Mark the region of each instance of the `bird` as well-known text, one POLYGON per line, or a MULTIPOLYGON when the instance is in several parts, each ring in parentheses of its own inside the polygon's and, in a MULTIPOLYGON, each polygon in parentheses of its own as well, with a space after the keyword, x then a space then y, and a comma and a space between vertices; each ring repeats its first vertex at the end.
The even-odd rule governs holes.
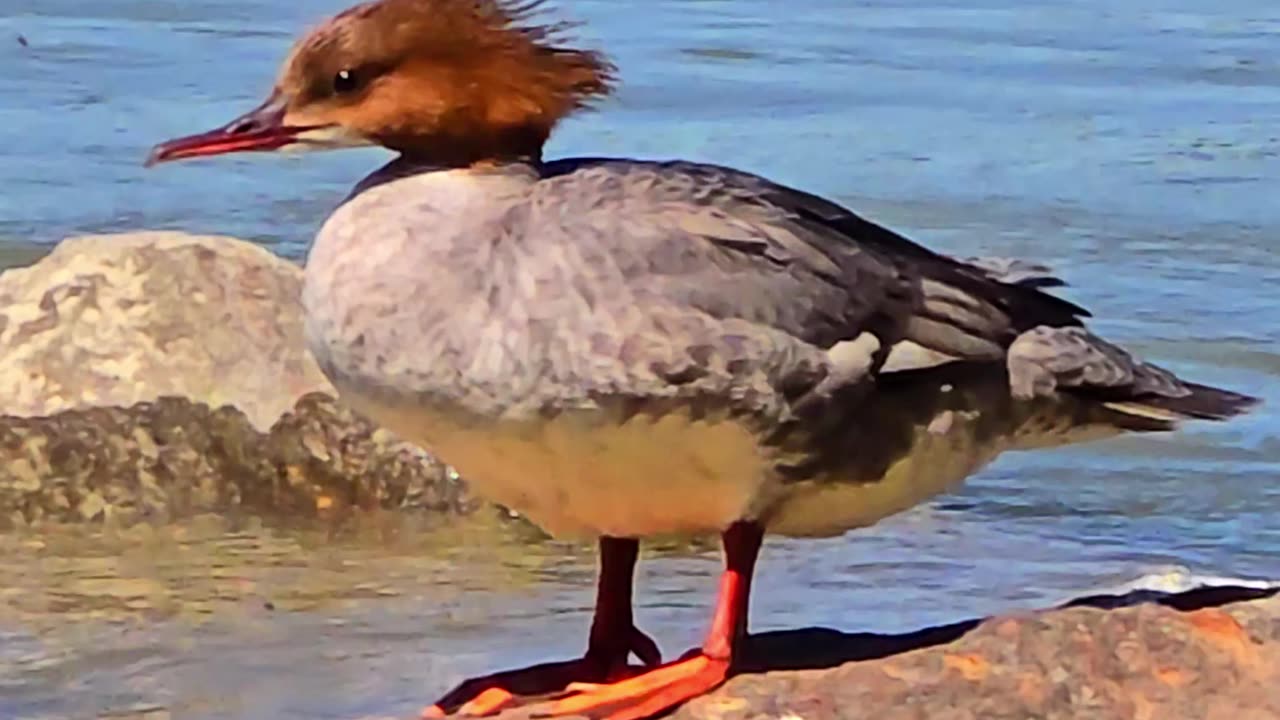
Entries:
POLYGON ((544 157, 544 145, 563 118, 598 108, 618 85, 616 68, 603 52, 574 43, 572 28, 540 0, 373 0, 323 20, 295 42, 262 104, 224 126, 155 145, 147 165, 240 152, 281 152, 381 146, 395 157, 360 182, 324 221, 308 251, 302 295, 307 345, 345 404, 452 465, 480 493, 524 515, 554 536, 594 541, 600 554, 596 605, 583 656, 469 679, 426 708, 423 717, 482 716, 525 704, 535 714, 631 720, 660 714, 717 687, 733 674, 746 635, 753 572, 765 536, 828 537, 863 528, 950 490, 1005 451, 1058 446, 1132 433, 1171 431, 1188 419, 1226 420, 1256 404, 1250 396, 1186 381, 1090 331, 1086 309, 1049 292, 1063 282, 1033 262, 957 258, 937 253, 831 200, 732 167, 675 159, 544 157), (633 578, 641 539, 719 534, 724 564, 709 629, 701 646, 670 662, 632 619, 633 578))

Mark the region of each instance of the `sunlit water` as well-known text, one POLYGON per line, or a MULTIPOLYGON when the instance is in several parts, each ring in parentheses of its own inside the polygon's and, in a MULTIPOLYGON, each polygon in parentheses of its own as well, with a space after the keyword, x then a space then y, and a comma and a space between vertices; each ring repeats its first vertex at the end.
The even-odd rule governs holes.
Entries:
MULTIPOLYGON (((817 542, 774 541, 766 551, 753 622, 764 629, 807 624, 890 631, 1052 601, 1174 562, 1219 574, 1280 577, 1280 88, 1280 5, 1256 0, 1072 0, 1057 3, 815 0, 798 4, 758 0, 564 1, 590 40, 609 48, 623 69, 624 91, 601 111, 567 123, 551 152, 705 159, 730 164, 829 195, 947 252, 1024 255, 1048 261, 1074 284, 1067 294, 1095 311, 1098 329, 1185 374, 1261 395, 1271 404, 1233 424, 1001 459, 959 493, 847 538, 817 542)), ((217 525, 147 536, 0 538, 0 718, 98 717, 329 718, 408 713, 466 673, 580 651, 593 582, 590 554, 563 546, 420 536, 339 538, 250 527, 231 532, 217 525)), ((293 34, 343 0, 3 0, 0 17, 0 245, 47 244, 74 232, 168 227, 249 237, 297 257, 327 211, 356 179, 383 160, 373 150, 302 158, 229 158, 143 171, 139 162, 154 141, 223 123, 260 97, 293 34)), ((681 552, 645 560, 637 615, 671 653, 697 641, 714 584, 716 555, 681 552)))

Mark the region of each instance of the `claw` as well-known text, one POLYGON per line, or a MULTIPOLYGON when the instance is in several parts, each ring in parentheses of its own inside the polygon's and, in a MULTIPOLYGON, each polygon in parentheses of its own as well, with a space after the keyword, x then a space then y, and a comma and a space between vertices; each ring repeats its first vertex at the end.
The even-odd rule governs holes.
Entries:
POLYGON ((481 717, 495 714, 500 711, 516 704, 516 698, 511 692, 494 686, 482 692, 473 699, 464 704, 458 711, 460 715, 466 716, 481 717))
POLYGON ((630 651, 646 666, 655 667, 661 664, 662 660, 660 649, 655 641, 649 636, 633 626, 630 651))

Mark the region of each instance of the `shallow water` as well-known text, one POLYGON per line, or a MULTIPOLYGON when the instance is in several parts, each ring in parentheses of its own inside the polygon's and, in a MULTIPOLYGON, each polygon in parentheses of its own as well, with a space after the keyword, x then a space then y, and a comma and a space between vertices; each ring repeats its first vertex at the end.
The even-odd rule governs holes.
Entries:
MULTIPOLYGON (((732 164, 835 197, 940 249, 963 254, 1012 254, 1045 259, 1073 283, 1067 294, 1093 310, 1100 330, 1185 374, 1262 395, 1271 404, 1229 425, 1003 458, 960 492, 847 538, 814 542, 776 541, 767 548, 753 622, 763 628, 813 624, 889 631, 1048 602, 1173 562, 1220 574, 1280 577, 1280 136, 1280 6, 1255 0, 1018 3, 1004 0, 775 3, 768 0, 563 1, 590 40, 610 48, 623 70, 624 90, 614 102, 563 127, 552 153, 678 156, 732 164)), ((579 651, 593 582, 590 554, 566 546, 419 536, 331 538, 313 533, 224 528, 214 523, 204 542, 182 551, 191 536, 0 538, 0 718, 58 717, 318 718, 407 713, 466 673, 579 651)), ((345 0, 255 0, 4 0, 0 16, 0 181, 0 244, 47 244, 73 232, 168 227, 253 237, 287 255, 299 256, 324 214, 359 176, 383 160, 374 150, 301 158, 230 158, 143 171, 140 164, 150 143, 223 122, 256 101, 295 31, 345 0)), ((716 555, 679 552, 650 558, 643 566, 638 616, 671 653, 697 641, 714 584, 716 555)))

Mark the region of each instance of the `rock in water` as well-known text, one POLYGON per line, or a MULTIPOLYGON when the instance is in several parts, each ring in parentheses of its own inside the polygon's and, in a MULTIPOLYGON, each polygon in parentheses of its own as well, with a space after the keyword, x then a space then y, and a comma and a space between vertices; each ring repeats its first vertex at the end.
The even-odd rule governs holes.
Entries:
POLYGON ((163 522, 205 513, 240 513, 300 520, 356 510, 426 511, 447 516, 465 515, 483 506, 452 471, 416 448, 346 410, 328 396, 318 393, 305 396, 266 433, 257 431, 241 411, 228 406, 216 409, 182 398, 166 398, 125 408, 106 407, 64 411, 45 418, 0 418, 0 530, 43 523, 163 522))
POLYGON ((45 523, 168 521, 203 513, 240 512, 297 519, 358 509, 421 510, 448 515, 466 514, 480 506, 454 472, 414 446, 343 408, 305 346, 301 305, 302 269, 258 246, 238 239, 165 232, 141 232, 68 239, 35 265, 0 274, 0 528, 45 523))
POLYGON ((333 390, 304 346, 300 297, 302 269, 256 245, 236 239, 169 232, 142 232, 66 239, 35 265, 0 273, 0 414, 28 417, 50 415, 63 410, 107 406, 125 407, 166 396, 180 396, 214 407, 230 404, 242 411, 256 429, 266 431, 302 394, 333 390))

